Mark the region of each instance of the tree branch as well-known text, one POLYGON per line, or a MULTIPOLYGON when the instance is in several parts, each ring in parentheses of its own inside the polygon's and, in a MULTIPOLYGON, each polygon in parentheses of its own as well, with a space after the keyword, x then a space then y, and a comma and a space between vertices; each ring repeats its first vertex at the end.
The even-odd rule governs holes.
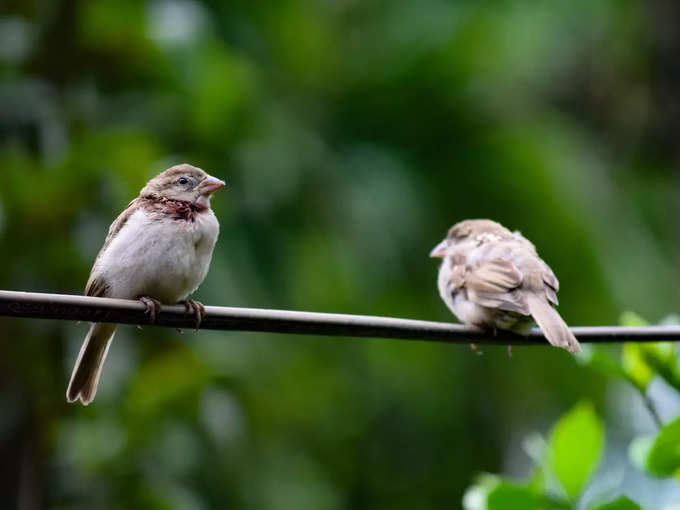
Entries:
MULTIPOLYGON (((201 329, 264 332, 327 336, 393 338, 457 343, 545 345, 546 341, 541 332, 535 328, 526 338, 502 330, 496 335, 473 328, 456 324, 382 317, 244 308, 206 306, 207 316, 201 324, 201 329)), ((68 295, 5 291, 0 291, 0 316, 148 325, 148 316, 144 314, 145 307, 138 301, 68 295)), ((572 330, 581 343, 680 341, 680 326, 624 327, 607 327, 577 327, 572 330)), ((194 322, 193 318, 185 315, 184 305, 162 306, 156 326, 192 329, 194 322)))

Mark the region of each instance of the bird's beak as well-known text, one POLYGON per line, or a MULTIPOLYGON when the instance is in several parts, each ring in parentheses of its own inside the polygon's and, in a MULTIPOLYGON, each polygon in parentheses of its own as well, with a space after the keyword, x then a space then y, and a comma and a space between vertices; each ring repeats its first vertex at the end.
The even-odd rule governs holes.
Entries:
POLYGON ((200 183, 197 189, 201 194, 207 196, 211 195, 221 188, 227 184, 225 182, 212 176, 208 176, 200 183))
POLYGON ((447 248, 448 248, 448 243, 446 239, 441 242, 430 252, 429 256, 432 258, 442 258, 445 256, 447 248))

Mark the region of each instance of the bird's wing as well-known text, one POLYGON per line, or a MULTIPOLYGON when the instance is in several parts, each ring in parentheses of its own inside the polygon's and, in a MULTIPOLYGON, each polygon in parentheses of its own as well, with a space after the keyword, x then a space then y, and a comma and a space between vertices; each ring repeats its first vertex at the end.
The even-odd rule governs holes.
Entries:
POLYGON ((110 226, 108 234, 100 253, 104 251, 124 226, 132 215, 139 209, 140 205, 139 198, 136 198, 128 204, 128 205, 110 226))
POLYGON ((482 262, 475 266, 467 266, 463 286, 467 291, 468 299, 482 306, 520 313, 525 315, 529 315, 529 309, 525 298, 519 288, 524 280, 522 274, 516 266, 510 261, 498 258, 482 262))
POLYGON ((559 291, 559 282, 553 272, 548 265, 543 262, 544 272, 543 270, 542 279, 544 284, 545 294, 548 300, 552 305, 557 306, 559 303, 557 296, 557 292, 559 291))
POLYGON ((93 271, 88 281, 85 291, 85 295, 95 297, 106 297, 109 286, 104 279, 97 275, 95 271, 93 271))
POLYGON ((106 295, 109 287, 105 280, 98 275, 97 268, 97 262, 112 241, 125 225, 131 216, 137 211, 140 206, 138 198, 129 203, 128 205, 110 226, 108 233, 103 246, 100 251, 93 267, 84 293, 88 296, 101 297, 106 295))
POLYGON ((514 234, 515 238, 527 248, 538 261, 540 265, 542 283, 544 284, 545 296, 548 301, 553 305, 558 305, 557 293, 559 290, 559 282, 550 267, 542 260, 538 256, 535 247, 532 242, 523 236, 520 232, 516 231, 514 234))

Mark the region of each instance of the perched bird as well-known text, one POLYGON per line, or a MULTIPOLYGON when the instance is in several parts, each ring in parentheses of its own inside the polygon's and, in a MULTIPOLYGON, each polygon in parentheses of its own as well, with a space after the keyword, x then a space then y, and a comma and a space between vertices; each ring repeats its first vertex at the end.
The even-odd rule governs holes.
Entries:
POLYGON ((448 307, 462 323, 494 331, 498 328, 526 335, 535 321, 551 344, 574 353, 580 351, 580 345, 554 307, 558 302, 556 294, 559 288, 558 281, 550 268, 538 255, 533 244, 518 232, 512 232, 494 221, 483 219, 460 221, 450 229, 446 238, 431 251, 430 257, 442 258, 438 276, 438 288, 441 296, 448 307))
MULTIPOLYGON (((94 263, 85 292, 89 296, 142 300, 151 323, 155 322, 161 303, 168 304, 184 303, 187 311, 195 316, 197 329, 205 315, 204 305, 186 298, 194 292, 206 277, 219 231, 219 224, 209 204, 213 193, 225 186, 224 182, 189 164, 183 164, 171 167, 149 181, 139 194, 111 225, 105 242, 94 263)), ((94 399, 103 363, 116 329, 116 324, 92 323, 79 353, 66 394, 68 402, 79 400, 86 405, 94 399)))

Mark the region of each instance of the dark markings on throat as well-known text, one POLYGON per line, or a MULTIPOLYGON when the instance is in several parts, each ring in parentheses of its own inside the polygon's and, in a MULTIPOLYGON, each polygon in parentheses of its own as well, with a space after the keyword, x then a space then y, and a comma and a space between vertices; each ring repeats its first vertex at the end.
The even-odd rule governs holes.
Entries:
POLYGON ((150 211, 170 215, 173 220, 191 222, 195 222, 198 215, 208 210, 208 207, 197 204, 192 202, 161 197, 153 195, 142 197, 144 207, 150 211))

